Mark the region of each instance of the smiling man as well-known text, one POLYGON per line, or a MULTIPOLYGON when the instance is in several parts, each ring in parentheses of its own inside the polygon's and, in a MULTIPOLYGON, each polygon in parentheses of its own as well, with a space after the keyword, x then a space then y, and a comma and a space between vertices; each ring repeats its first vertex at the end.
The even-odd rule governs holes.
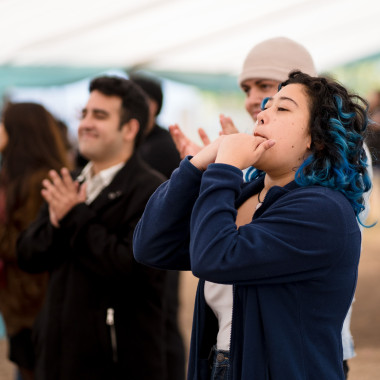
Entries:
POLYGON ((163 298, 166 273, 135 263, 132 252, 132 233, 150 195, 164 179, 142 162, 135 153, 143 135, 148 119, 148 105, 144 93, 131 81, 115 77, 101 77, 93 80, 90 85, 90 97, 83 110, 78 132, 80 153, 90 161, 74 181, 66 168, 59 173, 51 170, 49 179, 44 180, 42 193, 47 203, 37 219, 21 237, 18 243, 18 255, 20 266, 30 272, 50 271, 51 275, 46 302, 35 329, 37 362, 36 376, 39 380, 130 379, 165 379, 164 326, 163 298))

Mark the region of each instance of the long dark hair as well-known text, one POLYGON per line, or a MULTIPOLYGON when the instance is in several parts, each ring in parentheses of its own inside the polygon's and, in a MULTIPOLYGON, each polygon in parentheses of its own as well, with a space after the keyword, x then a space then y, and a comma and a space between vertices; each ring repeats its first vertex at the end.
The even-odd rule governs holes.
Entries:
POLYGON ((2 122, 8 137, 8 142, 2 153, 2 160, 0 180, 1 186, 5 188, 6 202, 6 209, 7 219, 11 216, 13 210, 23 203, 27 197, 31 178, 36 172, 53 169, 59 170, 64 166, 69 168, 69 164, 61 133, 54 118, 43 106, 33 103, 10 103, 6 107, 3 113, 2 122))

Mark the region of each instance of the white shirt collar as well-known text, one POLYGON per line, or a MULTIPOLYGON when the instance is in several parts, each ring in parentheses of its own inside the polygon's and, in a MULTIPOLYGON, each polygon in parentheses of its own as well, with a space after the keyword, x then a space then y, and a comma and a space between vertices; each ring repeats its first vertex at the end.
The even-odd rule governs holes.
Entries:
POLYGON ((114 165, 108 168, 102 170, 94 176, 92 172, 93 167, 93 163, 89 162, 83 169, 79 176, 77 177, 77 181, 81 183, 86 182, 87 186, 87 196, 86 203, 89 204, 98 196, 101 191, 111 183, 115 176, 118 172, 125 164, 124 162, 114 165))

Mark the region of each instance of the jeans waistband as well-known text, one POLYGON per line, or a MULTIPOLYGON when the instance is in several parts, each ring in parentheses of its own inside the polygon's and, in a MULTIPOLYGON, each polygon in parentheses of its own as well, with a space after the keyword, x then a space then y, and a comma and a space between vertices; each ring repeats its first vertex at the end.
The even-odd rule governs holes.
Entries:
POLYGON ((227 379, 228 371, 228 370, 230 366, 230 355, 229 351, 216 349, 216 346, 214 346, 211 351, 210 354, 210 358, 212 361, 210 360, 211 368, 212 366, 212 371, 211 380, 223 380, 227 379))

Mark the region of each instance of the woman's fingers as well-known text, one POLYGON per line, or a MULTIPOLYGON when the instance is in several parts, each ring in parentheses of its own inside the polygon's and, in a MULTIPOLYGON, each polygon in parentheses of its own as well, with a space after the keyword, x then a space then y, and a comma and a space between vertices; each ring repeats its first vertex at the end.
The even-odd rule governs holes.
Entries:
POLYGON ((247 134, 239 133, 225 136, 217 152, 216 162, 229 164, 237 167, 243 169, 253 165, 261 157, 264 152, 274 146, 275 142, 274 140, 268 140, 259 136, 254 136, 247 134))
POLYGON ((276 143, 276 141, 272 139, 270 139, 263 143, 265 149, 267 150, 274 146, 276 143))

